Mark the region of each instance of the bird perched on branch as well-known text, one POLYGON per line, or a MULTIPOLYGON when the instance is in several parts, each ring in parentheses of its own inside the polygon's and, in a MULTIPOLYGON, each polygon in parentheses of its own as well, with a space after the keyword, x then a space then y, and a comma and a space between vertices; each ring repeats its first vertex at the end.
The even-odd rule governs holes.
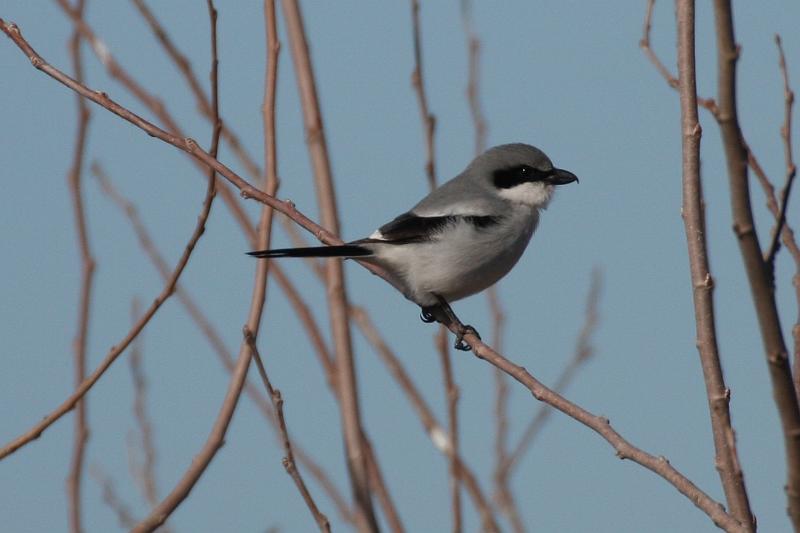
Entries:
POLYGON ((249 255, 260 258, 297 257, 344 257, 375 264, 384 269, 407 298, 421 307, 421 319, 426 322, 454 323, 460 328, 454 347, 464 351, 472 348, 462 340, 468 331, 480 337, 472 326, 461 324, 449 304, 490 287, 509 272, 522 255, 538 225, 540 212, 548 206, 556 187, 579 180, 572 172, 555 167, 542 151, 530 145, 516 143, 497 146, 476 157, 462 173, 434 190, 412 208, 379 228, 368 237, 341 245, 252 251, 249 255))

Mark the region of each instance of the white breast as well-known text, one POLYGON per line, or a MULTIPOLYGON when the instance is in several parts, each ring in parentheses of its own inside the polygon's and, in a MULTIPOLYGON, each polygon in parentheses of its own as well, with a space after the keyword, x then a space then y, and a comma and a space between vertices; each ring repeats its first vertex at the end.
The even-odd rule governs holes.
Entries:
POLYGON ((438 303, 434 294, 438 294, 450 302, 472 295, 489 287, 509 272, 522 255, 538 223, 538 211, 532 208, 509 212, 504 220, 497 225, 479 229, 464 221, 453 224, 433 241, 400 245, 388 245, 374 244, 377 262, 384 264, 400 279, 406 297, 422 306, 429 306, 438 303))

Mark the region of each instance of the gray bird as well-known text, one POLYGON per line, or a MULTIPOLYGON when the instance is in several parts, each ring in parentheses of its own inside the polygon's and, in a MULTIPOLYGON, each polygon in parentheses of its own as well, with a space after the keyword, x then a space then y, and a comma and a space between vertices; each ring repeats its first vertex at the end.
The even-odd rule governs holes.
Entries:
POLYGON ((426 322, 453 322, 461 327, 454 346, 461 350, 472 349, 462 339, 467 332, 478 333, 470 326, 461 324, 448 304, 490 287, 508 273, 521 257, 538 225, 540 212, 547 207, 557 186, 579 180, 573 173, 555 167, 543 152, 530 145, 516 143, 497 146, 488 150, 473 160, 462 173, 434 190, 411 209, 382 226, 368 237, 342 245, 255 251, 248 254, 260 258, 293 257, 344 257, 375 264, 386 270, 405 297, 421 307, 421 319, 426 322))

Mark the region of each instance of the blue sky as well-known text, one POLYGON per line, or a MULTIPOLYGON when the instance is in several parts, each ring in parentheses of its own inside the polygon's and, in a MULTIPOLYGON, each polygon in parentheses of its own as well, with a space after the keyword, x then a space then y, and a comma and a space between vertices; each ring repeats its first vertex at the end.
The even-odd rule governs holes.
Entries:
MULTIPOLYGON (((565 395, 611 422, 625 437, 653 454, 663 455, 711 496, 721 501, 702 379, 696 351, 686 248, 680 212, 680 137, 678 99, 638 49, 645 2, 520 1, 475 2, 475 28, 482 42, 481 98, 489 127, 489 145, 521 141, 541 147, 557 165, 580 175, 581 183, 559 191, 522 261, 498 286, 509 320, 503 351, 545 383, 553 383, 574 349, 592 268, 600 265, 605 278, 594 356, 565 395)), ((9 441, 60 403, 72 390, 71 342, 75 326, 80 267, 66 181, 76 120, 73 94, 36 70, 6 38, 0 46, 0 110, 5 126, 0 151, 3 168, 0 310, 5 369, 0 375, 0 441, 9 441)), ((304 10, 338 194, 343 239, 358 238, 413 205, 426 192, 422 130, 409 76, 413 65, 409 3, 305 2, 304 10)), ((556 412, 512 479, 525 522, 539 531, 713 531, 714 525, 677 491, 649 471, 618 459, 601 437, 556 412)), ((702 161, 719 338, 740 454, 754 510, 763 531, 786 531, 783 447, 750 295, 731 225, 726 171, 716 123, 703 111, 702 161)), ((314 526, 280 462, 283 454, 252 403, 242 400, 224 447, 171 522, 178 531, 262 531, 275 524, 283 531, 310 531, 314 526)), ((144 331, 142 347, 158 454, 158 483, 162 495, 171 488, 206 438, 229 380, 207 344, 176 300, 169 301, 144 331)), ((431 444, 403 395, 359 332, 353 333, 365 423, 408 531, 443 531, 450 527, 447 463, 431 444)), ((101 162, 120 190, 134 202, 170 264, 177 260, 194 225, 205 186, 186 156, 94 106, 87 158, 101 162)), ((290 431, 348 494, 337 408, 300 326, 282 293, 271 283, 260 343, 271 378, 284 395, 290 431)), ((739 111, 746 138, 772 179, 782 183, 784 167, 779 129, 783 116, 783 95, 773 34, 782 34, 793 81, 800 76, 797 2, 771 4, 734 1, 737 35, 743 51, 739 67, 739 111)), ((121 213, 104 197, 87 171, 83 187, 97 267, 88 356, 91 369, 127 331, 132 298, 150 303, 162 285, 121 213)), ((425 2, 421 11, 425 74, 430 106, 437 118, 436 157, 440 181, 458 174, 473 156, 473 130, 466 99, 467 55, 458 2, 425 2)), ((0 513, 9 532, 66 530, 65 489, 73 433, 70 415, 0 465, 0 513)), ((202 240, 182 280, 235 352, 249 302, 254 262, 243 254, 250 248, 221 202, 217 202, 202 240)), ((219 2, 221 114, 262 162, 261 101, 265 74, 262 2, 219 2)), ((166 103, 187 133, 205 145, 211 134, 184 85, 129 2, 88 2, 88 19, 121 64, 166 103)), ((365 306, 443 421, 444 395, 432 327, 419 322, 417 308, 368 271, 346 264, 351 300, 365 306)), ((88 395, 91 431, 87 462, 105 471, 137 517, 147 511, 128 473, 127 435, 133 430, 131 376, 124 355, 88 395)), ((453 354, 460 401, 463 454, 490 494, 494 440, 494 370, 470 355, 453 354)), ((279 64, 278 119, 280 193, 313 219, 318 217, 288 46, 279 20, 284 47, 279 64)), ((16 22, 44 59, 68 71, 66 43, 72 28, 54 3, 5 0, 0 17, 16 22)), ((153 6, 205 83, 208 66, 208 23, 204 3, 180 0, 153 6)), ((706 2, 698 4, 698 82, 701 95, 714 95, 716 74, 712 12, 706 2)), ((661 0, 655 12, 653 46, 671 68, 675 57, 673 4, 661 0)), ((87 531, 109 531, 118 525, 91 478, 83 490, 87 531)), ((140 104, 107 76, 95 57, 86 49, 88 84, 147 117, 140 104)), ((790 280, 794 267, 784 251, 777 262, 778 299, 787 338, 797 311, 790 280)), ((283 265, 326 327, 324 292, 303 263, 283 265)), ((539 406, 524 389, 512 383, 509 419, 513 443, 539 406)), ((455 304, 456 313, 487 335, 491 322, 484 295, 455 304)), ((760 189, 752 188, 762 244, 771 226, 760 189)), ((311 489, 338 531, 344 529, 330 502, 312 482, 311 489)), ((219 159, 244 172, 226 148, 219 159)), ((479 524, 472 508, 466 514, 467 531, 479 524)), ((789 220, 797 227, 800 210, 789 207, 789 220)), ((275 246, 290 243, 278 230, 275 246)))

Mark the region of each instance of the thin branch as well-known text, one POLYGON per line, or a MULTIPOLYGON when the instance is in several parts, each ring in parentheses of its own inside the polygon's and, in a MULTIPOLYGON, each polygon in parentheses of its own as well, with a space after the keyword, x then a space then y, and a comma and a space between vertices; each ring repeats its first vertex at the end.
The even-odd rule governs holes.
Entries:
MULTIPOLYGON (((60 3, 67 14, 71 16, 77 28, 92 45, 92 49, 108 70, 109 75, 121 82, 136 97, 162 121, 174 135, 183 135, 161 101, 153 95, 147 94, 113 58, 109 50, 82 19, 77 19, 65 3, 60 3)), ((300 318, 307 328, 311 339, 324 366, 329 383, 333 383, 333 365, 318 329, 314 327, 314 322, 307 305, 303 303, 294 287, 276 263, 270 268, 277 282, 285 292, 300 318)), ((253 247, 255 247, 256 233, 253 225, 240 205, 233 196, 229 188, 223 186, 219 191, 224 202, 230 210, 253 247)), ((165 44, 159 40, 191 87, 196 78, 189 62, 180 60, 181 55, 174 46, 165 44)), ((242 147, 240 151, 234 151, 245 167, 257 176, 262 172, 242 147)), ((297 246, 304 245, 290 217, 281 218, 285 229, 297 246)), ((153 15, 148 11, 150 16, 144 16, 157 36, 165 36, 166 33, 153 15)), ((193 91, 198 99, 198 107, 210 109, 210 104, 202 91, 198 92, 193 91)), ((309 259, 316 273, 324 279, 324 273, 319 262, 309 259)), ((321 228, 317 226, 312 232, 319 237, 321 228)), ((285 205, 294 211, 294 205, 286 201, 285 205)), ((379 269, 368 267, 374 273, 380 275, 379 269)), ((191 159, 202 166, 199 158, 191 159)), ((223 138, 227 130, 223 124, 223 138)), ((389 509, 386 514, 392 514, 389 509)), ((247 198, 247 193, 242 194, 247 198)), ((232 143, 232 139, 227 140, 232 143)))
MULTIPOLYGON (((525 530, 510 488, 510 480, 513 470, 538 434, 553 411, 549 405, 541 405, 527 426, 518 442, 511 453, 507 453, 505 443, 498 439, 497 448, 497 463, 494 474, 496 491, 495 498, 499 506, 508 517, 515 532, 521 532, 525 530)), ((578 335, 574 355, 564 369, 552 389, 557 393, 562 393, 586 361, 594 354, 591 339, 598 322, 598 305, 602 282, 602 277, 599 269, 595 268, 592 272, 590 287, 588 293, 584 323, 578 335)), ((501 402, 500 389, 498 385, 498 404, 496 410, 498 414, 506 412, 501 402)), ((504 434, 500 427, 498 421, 498 435, 504 434)))
MULTIPOLYGON (((599 321, 599 314, 598 310, 600 295, 602 288, 602 274, 598 267, 593 269, 590 285, 587 296, 584 322, 578 335, 573 356, 564 368, 553 386, 553 390, 560 394, 565 391, 578 371, 595 353, 591 341, 599 321)), ((538 410, 526 427, 521 438, 496 473, 507 482, 513 470, 514 466, 518 464, 525 453, 542 428, 552 412, 549 406, 543 405, 538 410)))
MULTIPOLYGON (((474 152, 476 156, 482 153, 486 148, 487 127, 479 96, 480 66, 480 40, 474 28, 471 0, 461 0, 461 17, 466 40, 468 56, 468 75, 466 95, 474 130, 474 152)), ((497 368, 495 373, 495 460, 497 473, 506 460, 507 437, 508 431, 507 403, 509 391, 506 376, 497 368)), ((512 493, 507 484, 502 484, 502 479, 495 475, 496 489, 496 500, 501 511, 508 517, 515 533, 523 533, 525 529, 512 493)), ((487 297, 492 318, 492 343, 500 351, 505 318, 496 286, 492 286, 487 291, 487 297)))
MULTIPOLYGON (((670 87, 677 91, 679 83, 677 78, 671 73, 653 50, 650 43, 650 36, 652 28, 652 17, 654 5, 656 0, 648 0, 643 27, 643 35, 639 43, 641 49, 670 87)), ((713 98, 705 98, 697 96, 697 100, 699 105, 707 110, 718 120, 720 120, 719 110, 713 98)))
MULTIPOLYGON (((525 526, 506 478, 499 475, 502 466, 507 460, 507 442, 509 426, 507 412, 509 389, 506 376, 499 369, 495 369, 495 467, 496 501, 501 512, 507 516, 515 533, 524 533, 525 526)), ((461 0, 461 15, 468 53, 468 74, 466 96, 473 124, 474 138, 474 154, 478 157, 486 148, 487 126, 480 100, 480 40, 474 28, 472 0, 461 0)), ((505 322, 505 315, 499 298, 497 285, 487 289, 487 297, 492 319, 492 343, 498 351, 502 351, 502 341, 505 322)))
POLYGON ((425 167, 429 187, 432 191, 436 186, 436 179, 434 137, 436 122, 435 116, 429 110, 424 81, 421 45, 419 11, 420 7, 418 0, 411 0, 414 66, 411 77, 412 86, 416 92, 425 141, 424 143, 426 156, 425 167))
MULTIPOLYGON (((125 215, 133 227, 141 247, 164 279, 168 278, 170 270, 151 238, 147 229, 138 215, 136 207, 118 192, 98 164, 94 164, 92 170, 103 190, 125 215)), ((215 328, 189 294, 182 286, 178 285, 175 289, 176 296, 208 340, 213 349, 228 372, 234 372, 235 362, 215 328)), ((309 455, 299 448, 295 442, 294 449, 295 455, 300 462, 317 480, 336 506, 342 519, 347 522, 353 522, 352 514, 338 490, 322 469, 311 460, 309 455)), ((302 323, 309 319, 311 323, 306 325, 312 338, 322 336, 307 306, 291 284, 289 283, 287 297, 294 307, 299 306, 295 310, 302 323)), ((277 421, 270 403, 251 382, 246 382, 244 390, 270 424, 277 430, 277 421)), ((270 272, 280 285, 288 283, 277 262, 270 265, 270 272)), ((323 353, 328 349, 322 344, 323 353)), ((323 356, 322 361, 328 360, 323 356)))
MULTIPOLYGON (((243 342, 225 397, 208 439, 199 452, 193 457, 190 465, 169 495, 131 530, 135 533, 148 532, 157 529, 185 499, 208 466, 218 450, 222 447, 227 429, 237 405, 245 380, 251 357, 251 352, 247 344, 243 342)), ((259 261, 256 268, 255 288, 246 326, 254 330, 258 327, 263 306, 267 275, 264 263, 259 261)))
POLYGON ((156 38, 169 57, 184 76, 189 85, 190 89, 196 100, 200 113, 208 117, 214 117, 211 102, 198 78, 193 73, 189 59, 182 53, 173 42, 165 28, 161 24, 147 5, 144 0, 131 0, 150 28, 156 38))
MULTIPOLYGON (((83 19, 78 17, 65 0, 56 0, 65 13, 72 21, 75 27, 89 44, 96 57, 106 69, 109 76, 117 81, 148 109, 163 125, 166 131, 177 137, 184 137, 183 133, 161 99, 155 94, 150 93, 139 83, 116 60, 108 47, 101 38, 97 36, 87 22, 83 19)), ((251 240, 255 239, 256 234, 249 217, 229 186, 223 186, 217 191, 235 219, 246 233, 251 240)), ((190 159, 201 171, 205 177, 208 167, 198 157, 192 157, 192 153, 187 153, 190 159)), ((211 102, 207 97, 204 104, 210 111, 213 107, 211 102)), ((207 116, 213 127, 216 123, 209 111, 207 116)), ((224 127, 220 119, 219 126, 224 127)))
MULTIPOLYGON (((508 432, 509 428, 508 415, 508 399, 509 395, 508 378, 501 370, 495 369, 494 373, 495 381, 495 470, 494 474, 495 488, 495 501, 499 509, 508 518, 515 533, 524 533, 526 529, 508 481, 508 476, 503 474, 504 470, 503 466, 508 462, 508 432)), ((492 343, 500 352, 502 345, 503 331, 505 323, 505 315, 501 306, 496 287, 492 286, 487 293, 492 319, 492 343)))
MULTIPOLYGON (((277 418, 279 431, 281 435, 285 456, 283 460, 284 467, 294 482, 310 511, 320 530, 324 532, 330 532, 330 525, 326 516, 320 512, 304 482, 295 462, 291 442, 286 424, 283 407, 284 401, 280 392, 272 386, 257 348, 253 334, 246 326, 242 333, 249 346, 256 364, 258 371, 268 395, 272 399, 273 408, 277 418)), ((271 0, 266 0, 265 4, 269 4, 271 0)))
MULTIPOLYGON (((111 99, 106 93, 92 90, 76 81, 46 62, 30 45, 22 36, 17 25, 0 20, 0 28, 20 49, 30 60, 33 66, 79 94, 141 129, 151 136, 155 137, 186 152, 227 179, 240 190, 240 194, 243 198, 256 200, 273 208, 289 217, 325 244, 343 244, 341 240, 332 233, 313 221, 297 210, 291 201, 282 201, 254 187, 229 168, 221 163, 200 147, 197 142, 190 138, 183 138, 162 129, 132 112, 111 99)), ((376 267, 365 265, 367 269, 377 274, 383 270, 376 267)))
POLYGON ((101 487, 102 497, 104 502, 115 514, 120 527, 128 529, 135 525, 136 521, 128 507, 122 500, 117 493, 112 479, 108 476, 96 465, 92 465, 89 469, 89 474, 101 487))
POLYGON ((361 330, 367 340, 373 347, 411 404, 434 446, 448 458, 454 457, 458 463, 458 469, 463 483, 481 517, 482 529, 489 532, 498 532, 499 528, 495 520, 491 507, 471 469, 457 453, 451 453, 451 444, 447 433, 436 419, 430 406, 427 404, 400 360, 383 339, 370 319, 369 314, 362 308, 352 305, 350 311, 353 320, 361 330))
MULTIPOLYGON (((792 122, 792 112, 794 100, 794 93, 790 86, 787 66, 780 37, 776 35, 776 42, 779 52, 779 66, 783 77, 784 99, 784 122, 781 128, 781 136, 784 142, 784 149, 786 172, 785 184, 782 193, 781 205, 779 209, 775 194, 774 187, 761 169, 751 165, 767 195, 767 204, 776 219, 776 225, 773 231, 773 241, 770 246, 766 260, 774 273, 774 258, 778 248, 777 238, 779 234, 785 246, 792 256, 795 263, 795 273, 793 277, 793 282, 798 310, 798 317, 792 329, 792 334, 794 341, 793 354, 793 375, 796 395, 800 398, 800 251, 792 229, 789 225, 786 217, 789 193, 796 175, 796 166, 794 162, 791 138, 792 122)), ((749 161, 752 154, 748 151, 749 161)))
MULTIPOLYGON (((766 201, 766 205, 768 209, 774 217, 776 221, 780 218, 780 208, 777 201, 775 189, 771 181, 748 146, 745 144, 748 160, 748 165, 753 171, 764 192, 766 201)), ((800 279, 800 249, 795 238, 793 230, 786 220, 781 233, 783 244, 789 251, 793 258, 797 267, 796 279, 800 279)), ((796 283, 798 307, 800 308, 800 285, 796 283)))
MULTIPOLYGON (((135 532, 152 531, 163 524, 188 495, 223 444, 227 430, 236 408, 244 386, 251 358, 253 354, 247 342, 242 342, 239 355, 223 402, 210 434, 203 446, 172 491, 151 512, 146 518, 138 523, 131 531, 135 532)), ((217 34, 216 30, 217 13, 212 0, 207 0, 211 31, 212 66, 211 71, 212 97, 212 107, 215 119, 212 140, 211 157, 215 157, 221 132, 217 92, 218 80, 217 34)), ((253 294, 245 327, 256 337, 259 328, 266 295, 268 262, 259 262, 256 266, 253 294)), ((268 244, 270 225, 268 221, 272 215, 272 211, 265 206, 262 210, 259 238, 263 246, 268 244)), ((209 190, 213 193, 216 174, 212 169, 209 174, 209 190)))
POLYGON ((795 389, 773 287, 772 272, 762 255, 751 206, 748 173, 748 158, 737 114, 736 85, 736 65, 740 50, 735 41, 732 6, 729 0, 714 0, 714 13, 717 43, 718 97, 720 116, 719 126, 727 164, 734 232, 737 238, 750 287, 772 385, 773 395, 781 422, 785 445, 788 477, 786 485, 789 514, 795 529, 800 531, 800 407, 795 389))
MULTIPOLYGON (((672 466, 665 456, 654 456, 634 446, 613 429, 608 418, 595 415, 568 400, 547 387, 528 372, 525 368, 515 364, 491 348, 470 331, 464 335, 464 341, 472 346, 474 355, 479 358, 500 369, 527 388, 532 394, 534 398, 555 408, 596 432, 613 447, 618 458, 631 460, 658 475, 669 483, 707 515, 716 525, 729 532, 743 532, 747 531, 737 520, 727 513, 722 505, 710 497, 685 476, 672 466)), ((463 330, 463 324, 457 322, 446 325, 455 334, 463 330)))
MULTIPOLYGON (((447 407, 449 440, 448 454, 449 458, 450 486, 453 521, 452 532, 459 533, 462 529, 462 507, 461 503, 459 462, 458 407, 458 389, 454 380, 448 343, 448 335, 445 326, 440 326, 434 340, 440 359, 443 375, 443 382, 447 407)), ((437 186, 435 159, 435 116, 430 112, 426 94, 422 64, 421 26, 419 13, 420 7, 418 0, 411 0, 411 5, 414 67, 411 78, 412 86, 416 93, 425 142, 425 169, 429 188, 432 192, 437 186)))
POLYGON ((449 348, 448 332, 444 326, 440 326, 436 335, 435 340, 440 357, 447 408, 449 444, 448 454, 450 458, 450 478, 451 502, 453 517, 452 532, 457 533, 462 532, 462 513, 459 481, 462 476, 460 470, 458 456, 459 452, 458 405, 459 391, 454 379, 449 348))
MULTIPOLYGON (((193 70, 190 62, 186 56, 179 50, 157 18, 149 8, 144 0, 132 0, 135 6, 168 56, 173 62, 189 86, 191 92, 194 96, 199 111, 205 118, 212 120, 214 116, 210 100, 193 70)), ((232 151, 242 163, 248 174, 254 179, 259 178, 262 173, 259 167, 249 155, 236 134, 226 124, 222 122, 222 139, 228 144, 232 151)))
MULTIPOLYGON (((265 76, 265 89, 262 109, 264 129, 265 181, 273 195, 279 184, 277 173, 277 152, 275 118, 278 61, 280 46, 277 36, 277 24, 274 0, 264 0, 264 7, 267 60, 267 70, 265 76)), ((317 523, 320 530, 330 532, 330 525, 326 516, 320 512, 304 482, 301 474, 296 465, 283 410, 283 399, 279 390, 274 389, 269 379, 256 346, 255 338, 250 330, 245 326, 244 333, 245 340, 249 345, 263 383, 272 402, 274 412, 285 453, 283 465, 295 484, 317 523)))
POLYGON ((472 13, 472 0, 461 0, 461 16, 467 40, 469 67, 466 95, 474 127, 475 138, 474 143, 474 153, 477 155, 483 152, 486 148, 487 127, 479 96, 480 64, 480 41, 474 29, 472 13))
MULTIPOLYGON (((142 357, 140 345, 143 336, 139 335, 132 343, 129 358, 129 366, 132 378, 134 391, 134 417, 137 425, 139 441, 143 456, 142 465, 134 469, 135 479, 139 484, 145 499, 150 506, 155 506, 159 502, 156 479, 156 466, 157 460, 152 427, 147 409, 147 381, 142 366, 142 357)), ((134 299, 131 312, 133 323, 141 316, 138 300, 134 299)))
POLYGON ((370 487, 374 493, 385 515, 385 519, 390 530, 394 533, 403 533, 405 530, 399 515, 387 487, 388 487, 376 459, 375 453, 368 437, 364 434, 362 437, 367 461, 367 465, 370 487))
POLYGON ((768 251, 765 255, 765 260, 770 270, 774 272, 774 260, 780 246, 780 239, 785 223, 789 197, 797 171, 793 158, 791 138, 792 118, 792 110, 794 99, 794 93, 791 89, 789 82, 788 71, 780 36, 776 35, 775 40, 779 53, 779 64, 783 79, 784 95, 784 122, 781 128, 781 134, 784 144, 784 148, 786 171, 785 183, 781 193, 780 209, 775 227, 772 232, 772 236, 768 251))
MULTIPOLYGON (((272 262, 269 267, 270 273, 284 293, 307 332, 308 337, 332 387, 336 386, 332 358, 323 338, 322 332, 310 308, 303 300, 300 294, 283 271, 278 262, 272 262)), ((117 191, 100 165, 95 162, 92 166, 92 172, 100 184, 103 191, 120 209, 132 225, 140 245, 165 281, 167 280, 170 274, 169 266, 161 255, 141 219, 135 206, 117 191)), ((180 284, 175 289, 176 296, 205 335, 219 356, 227 352, 224 344, 211 323, 203 314, 199 307, 180 284)), ((233 359, 229 357, 231 365, 233 367, 233 359)))
MULTIPOLYGON (((332 384, 333 374, 330 358, 320 332, 309 309, 277 263, 270 265, 270 272, 284 291, 299 317, 309 331, 309 336, 332 384)), ((231 372, 234 368, 234 362, 221 340, 219 336, 186 291, 179 287, 177 289, 179 299, 206 336, 225 367, 231 372)), ((296 456, 316 479, 335 504, 343 521, 352 522, 352 514, 335 487, 322 469, 302 450, 296 448, 296 456)), ((130 219, 142 245, 163 276, 165 264, 147 235, 146 231, 136 215, 135 209, 125 200, 111 193, 112 198, 119 204, 130 219)), ((254 247, 258 247, 255 230, 239 206, 230 195, 225 195, 228 189, 222 189, 223 199, 230 208, 254 247)), ((277 424, 268 404, 251 384, 247 383, 244 390, 256 403, 262 413, 273 425, 277 424)), ((188 78, 196 80, 189 64, 178 60, 178 67, 188 78)), ((212 105, 207 102, 207 98, 202 91, 196 94, 200 109, 210 109, 212 105)), ((174 124, 163 106, 152 109, 167 123, 174 124)), ((244 161, 245 167, 257 175, 261 172, 248 156, 244 161)), ((222 136, 231 144, 235 141, 235 137, 223 124, 222 136)), ((158 35, 160 26, 155 18, 151 15, 148 20, 158 35)), ((175 58, 176 49, 172 47, 168 51, 171 57, 175 58)), ((246 152, 237 153, 241 159, 246 152)), ((276 179, 269 182, 278 185, 276 179)))
MULTIPOLYGON (((143 0, 133 0, 145 20, 168 56, 174 63, 189 87, 196 100, 197 106, 203 116, 210 119, 212 115, 208 113, 210 106, 207 96, 200 85, 197 77, 189 61, 173 42, 165 29, 143 0)), ((222 137, 228 144, 234 154, 253 179, 260 176, 264 173, 242 144, 236 134, 228 125, 223 123, 222 128, 222 137)), ((255 234, 251 224, 242 211, 235 208, 234 215, 246 235, 252 240, 255 234)), ((296 243, 299 236, 296 226, 288 218, 281 218, 282 225, 292 241, 296 243)), ((324 272, 324 267, 317 258, 306 258, 306 262, 312 265, 315 271, 324 272)), ((304 244, 294 244, 299 247, 304 244)))
MULTIPOLYGON (((76 389, 62 404, 46 416, 32 428, 0 449, 0 459, 4 458, 21 447, 36 439, 56 421, 73 408, 113 363, 152 318, 164 302, 172 295, 176 284, 186 266, 197 243, 204 232, 205 222, 210 212, 213 196, 213 182, 211 182, 197 223, 184 251, 165 286, 141 318, 119 342, 111 348, 106 356, 100 364, 76 389)), ((5 23, 0 18, 0 27, 9 35, 21 37, 16 27, 5 23)), ((58 72, 58 76, 71 80, 62 73, 58 72)))
POLYGON ((275 0, 264 0, 265 31, 267 56, 266 60, 265 87, 262 107, 264 135, 264 153, 266 174, 265 183, 273 183, 276 190, 279 182, 277 171, 276 110, 278 62, 281 45, 277 35, 277 23, 275 5, 275 0))
MULTIPOLYGON (((356 507, 357 525, 361 531, 377 531, 378 525, 371 499, 367 459, 362 438, 363 434, 353 352, 349 326, 347 297, 342 261, 332 258, 327 261, 326 280, 328 303, 338 376, 339 403, 347 457, 348 471, 356 507)), ((308 147, 315 180, 315 184, 322 225, 334 234, 339 234, 339 224, 335 192, 313 69, 300 7, 296 0, 282 0, 283 13, 296 75, 297 86, 301 101, 308 147)))
MULTIPOLYGON (((745 140, 743 133, 739 130, 739 140, 744 151, 748 166, 752 169, 765 193, 768 207, 778 221, 780 217, 780 208, 776 199, 774 187, 745 140)), ((776 357, 768 356, 770 375, 773 383, 780 382, 780 404, 784 403, 787 389, 786 376, 788 366, 788 356, 782 356, 778 353, 776 357), (786 359, 785 365, 782 359, 786 359)), ((784 220, 782 238, 784 244, 790 251, 796 263, 796 272, 793 278, 798 306, 800 310, 800 249, 795 240, 793 231, 784 220)), ((787 463, 791 472, 797 462, 791 457, 800 457, 800 452, 796 451, 800 446, 800 433, 796 430, 787 432, 785 428, 793 416, 789 413, 781 416, 787 450, 787 463), (792 438, 795 443, 788 443, 792 438), (795 452, 789 449, 795 447, 795 452)), ((724 120, 720 110, 713 99, 698 98, 698 103, 709 111, 719 124, 730 121, 724 120)), ((800 314, 792 332, 794 339, 794 368, 800 368, 800 314)), ((800 373, 794 372, 794 386, 796 393, 800 398, 800 373)), ((743 229, 742 233, 737 230, 737 237, 741 233, 740 239, 751 232, 746 225, 736 227, 743 229)), ((655 0, 649 0, 646 21, 649 19, 655 0)), ((645 22, 645 40, 649 43, 650 24, 645 22)), ((800 491, 793 487, 790 492, 790 498, 800 497, 800 491)), ((781 413, 786 410, 790 412, 795 409, 790 406, 778 408, 781 413)), ((769 286, 773 285, 772 274, 767 268, 769 286)), ((790 164, 787 168, 787 176, 791 173, 793 168, 790 164)), ((800 482, 788 484, 795 488, 800 486, 800 482)), ((747 254, 752 262, 756 258, 751 254, 747 254)))
POLYGON ((735 446, 735 439, 729 412, 730 392, 724 381, 717 342, 714 315, 713 290, 714 284, 709 265, 706 238, 704 203, 700 173, 700 149, 701 129, 698 117, 695 60, 694 0, 677 0, 677 28, 679 87, 681 115, 683 164, 682 169, 683 199, 682 212, 687 240, 696 326, 697 342, 707 393, 716 456, 715 461, 731 514, 748 530, 753 530, 755 526, 735 446))
MULTIPOLYGON (((187 496, 222 444, 226 430, 235 409, 246 373, 250 358, 250 350, 242 350, 239 358, 221 409, 208 440, 201 450, 195 457, 181 480, 165 499, 151 511, 150 515, 136 525, 133 531, 151 531, 160 526, 187 496)), ((204 203, 204 211, 200 218, 205 222, 211 202, 214 196, 214 179, 213 174, 209 180, 207 199, 204 203)), ((262 299, 257 302, 255 296, 253 306, 258 309, 251 308, 250 318, 257 321, 260 317, 262 299)), ((257 274, 256 286, 260 289, 259 283, 260 279, 257 274)))
POLYGON ((645 55, 651 62, 659 73, 672 89, 678 90, 679 86, 679 81, 664 64, 653 50, 650 44, 650 38, 652 27, 652 16, 656 0, 648 0, 643 26, 643 35, 639 42, 639 45, 645 55))
MULTIPOLYGON (((78 306, 79 311, 75 337, 73 342, 74 360, 74 383, 77 388, 86 376, 86 359, 91 303, 95 264, 89 241, 88 230, 81 186, 90 113, 85 99, 76 94, 76 104, 78 115, 78 120, 73 157, 67 180, 69 187, 77 233, 77 246, 81 259, 81 281, 78 306)), ((76 409, 73 446, 70 470, 67 480, 67 494, 70 532, 77 533, 83 531, 82 518, 82 481, 84 473, 85 452, 89 434, 87 403, 85 399, 78 402, 76 409)), ((70 55, 76 80, 82 82, 84 78, 83 63, 81 52, 81 38, 78 32, 74 31, 69 41, 70 55)), ((79 17, 82 17, 85 9, 85 0, 77 0, 75 9, 79 17)))

